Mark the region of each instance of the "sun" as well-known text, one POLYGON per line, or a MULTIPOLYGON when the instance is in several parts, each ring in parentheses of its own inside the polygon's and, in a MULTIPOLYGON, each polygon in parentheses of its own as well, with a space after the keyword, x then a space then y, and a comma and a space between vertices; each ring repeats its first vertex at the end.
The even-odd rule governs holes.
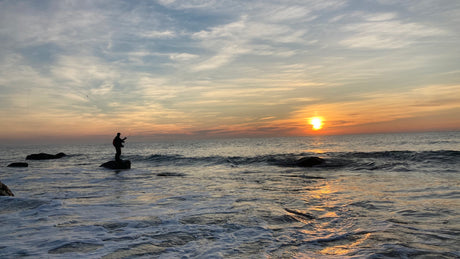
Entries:
POLYGON ((309 124, 312 125, 312 129, 316 131, 317 130, 318 130, 322 129, 323 125, 323 118, 321 117, 313 117, 309 119, 309 124))

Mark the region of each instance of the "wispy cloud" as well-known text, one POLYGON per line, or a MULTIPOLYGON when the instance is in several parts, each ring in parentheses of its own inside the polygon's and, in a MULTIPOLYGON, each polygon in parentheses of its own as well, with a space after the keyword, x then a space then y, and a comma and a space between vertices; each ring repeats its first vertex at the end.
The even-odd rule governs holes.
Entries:
POLYGON ((415 23, 406 23, 393 19, 397 16, 394 14, 383 13, 385 14, 367 15, 365 18, 366 21, 361 23, 351 24, 344 26, 343 30, 354 33, 353 35, 339 42, 339 43, 352 48, 386 49, 393 49, 402 48, 426 40, 448 34, 444 30, 415 23))
POLYGON ((140 32, 142 33, 138 36, 149 39, 168 38, 172 38, 176 37, 176 33, 172 31, 166 30, 168 31, 152 31, 140 32))

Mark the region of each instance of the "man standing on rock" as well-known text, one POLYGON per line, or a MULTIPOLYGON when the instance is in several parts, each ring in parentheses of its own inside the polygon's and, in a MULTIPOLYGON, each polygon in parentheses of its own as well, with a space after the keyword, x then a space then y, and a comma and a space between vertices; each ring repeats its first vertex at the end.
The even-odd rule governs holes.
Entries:
POLYGON ((126 137, 125 136, 122 140, 120 137, 121 133, 117 133, 117 135, 113 140, 113 144, 116 150, 115 160, 117 161, 121 161, 120 157, 121 155, 121 148, 124 147, 123 144, 126 139, 126 137))

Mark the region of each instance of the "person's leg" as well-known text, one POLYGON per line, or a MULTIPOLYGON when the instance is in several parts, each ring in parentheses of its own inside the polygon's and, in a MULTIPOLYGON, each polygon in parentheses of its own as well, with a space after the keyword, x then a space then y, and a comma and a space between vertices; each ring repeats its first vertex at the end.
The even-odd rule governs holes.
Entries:
POLYGON ((120 160, 121 152, 121 147, 116 147, 116 152, 115 159, 116 161, 120 161, 121 159, 120 160))

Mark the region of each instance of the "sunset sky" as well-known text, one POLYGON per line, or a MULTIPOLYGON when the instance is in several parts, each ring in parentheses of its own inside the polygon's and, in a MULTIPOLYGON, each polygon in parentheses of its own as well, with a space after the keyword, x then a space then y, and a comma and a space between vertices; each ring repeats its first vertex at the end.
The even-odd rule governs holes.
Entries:
POLYGON ((460 0, 291 0, 231 1, 209 0, 93 1, 0 1, 0 138, 2 142, 27 141, 32 139, 89 140, 121 132, 136 139, 205 138, 241 136, 300 136, 304 135, 447 130, 460 130, 460 0), (316 115, 323 118, 323 129, 314 131, 308 120, 316 115))

